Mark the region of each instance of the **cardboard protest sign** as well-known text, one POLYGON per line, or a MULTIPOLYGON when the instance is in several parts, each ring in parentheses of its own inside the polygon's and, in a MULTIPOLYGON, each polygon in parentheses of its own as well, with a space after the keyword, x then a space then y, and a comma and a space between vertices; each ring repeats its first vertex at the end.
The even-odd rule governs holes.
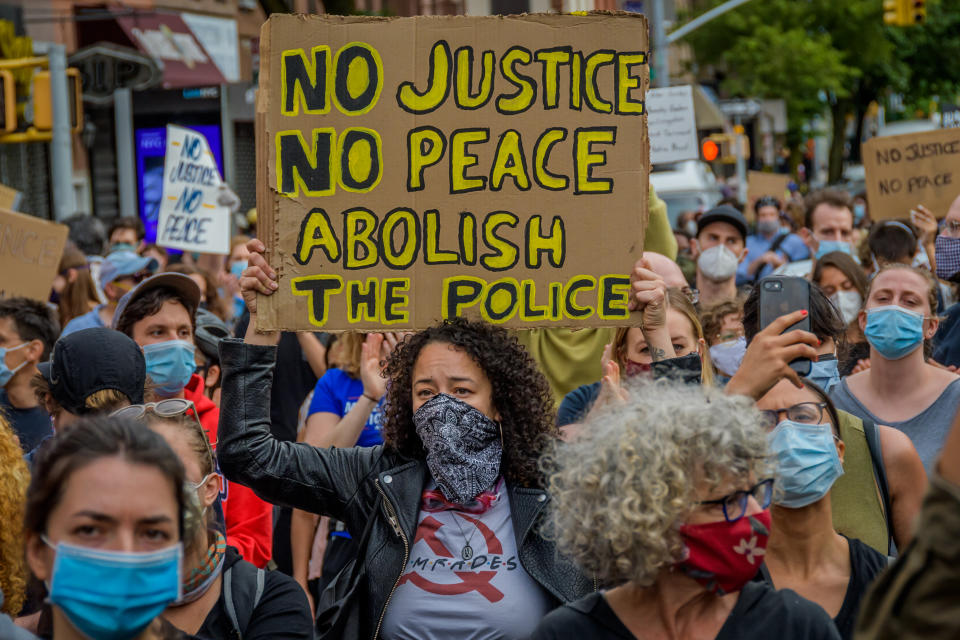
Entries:
POLYGON ((634 14, 491 16, 433 16, 393 19, 358 17, 274 15, 262 28, 260 86, 257 99, 259 236, 266 241, 268 259, 279 275, 279 292, 257 301, 260 329, 394 330, 423 328, 447 317, 470 316, 513 327, 623 325, 627 318, 628 274, 642 250, 648 199, 649 142, 646 134, 644 93, 648 83, 646 19, 634 14))
POLYGON ((646 95, 650 144, 650 160, 652 164, 676 162, 699 159, 699 153, 692 87, 689 85, 649 89, 646 95))
POLYGON ((0 209, 5 209, 15 211, 19 208, 19 205, 22 198, 22 192, 2 184, 0 184, 0 209))
POLYGON ((48 300, 53 280, 56 275, 68 233, 68 227, 31 216, 0 209, 0 298, 6 297, 23 296, 42 301, 48 300))
POLYGON ((782 204, 788 196, 788 187, 791 177, 786 174, 780 174, 757 171, 749 171, 747 181, 747 201, 745 211, 747 218, 751 221, 755 219, 755 212, 754 205, 759 198, 766 196, 772 196, 778 199, 782 204))
POLYGON ((157 244, 164 247, 202 253, 229 254, 230 226, 230 210, 216 202, 222 181, 215 159, 204 136, 197 131, 168 124, 167 129, 163 189, 157 228, 157 244))
POLYGON ((875 220, 906 218, 917 205, 924 205, 939 218, 944 216, 950 204, 960 193, 960 129, 952 128, 926 132, 874 138, 863 144, 862 151, 870 216, 875 220))

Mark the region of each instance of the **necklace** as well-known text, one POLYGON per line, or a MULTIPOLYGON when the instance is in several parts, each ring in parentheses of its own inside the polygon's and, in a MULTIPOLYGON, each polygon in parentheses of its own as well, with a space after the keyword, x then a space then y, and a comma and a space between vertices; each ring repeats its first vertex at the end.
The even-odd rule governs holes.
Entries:
POLYGON ((461 536, 464 540, 464 545, 461 550, 461 556, 465 561, 469 561, 473 556, 473 550, 470 544, 471 541, 476 532, 476 528, 469 538, 466 537, 460 524, 459 519, 455 513, 452 513, 451 516, 456 524, 461 536))

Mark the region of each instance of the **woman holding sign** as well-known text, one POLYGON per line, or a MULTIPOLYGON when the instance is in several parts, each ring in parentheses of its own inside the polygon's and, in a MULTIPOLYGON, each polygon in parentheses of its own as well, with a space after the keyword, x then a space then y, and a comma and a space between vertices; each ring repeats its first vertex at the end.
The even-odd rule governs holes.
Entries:
MULTIPOLYGON (((278 334, 247 332, 246 342, 224 341, 221 350, 224 378, 219 460, 227 478, 248 485, 266 500, 341 519, 358 543, 358 562, 344 570, 320 599, 319 631, 333 637, 390 638, 527 637, 547 611, 594 590, 594 584, 556 552, 554 545, 541 537, 537 524, 548 499, 537 462, 543 442, 556 437, 552 393, 533 360, 505 330, 487 324, 456 320, 415 333, 397 345, 384 370, 388 378, 383 423, 384 446, 321 449, 302 443, 283 442, 271 436, 269 409, 262 401, 271 388, 278 334)), ((276 289, 275 274, 262 257, 263 244, 253 239, 250 265, 240 282, 252 317, 256 312, 256 292, 269 293, 276 289)))

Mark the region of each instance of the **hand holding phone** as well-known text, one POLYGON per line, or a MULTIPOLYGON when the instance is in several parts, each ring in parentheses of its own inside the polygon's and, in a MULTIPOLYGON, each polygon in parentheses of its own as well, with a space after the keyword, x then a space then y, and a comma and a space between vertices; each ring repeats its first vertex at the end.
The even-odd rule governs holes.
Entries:
MULTIPOLYGON (((759 302, 760 312, 760 327, 761 331, 779 318, 797 311, 803 311, 807 312, 800 321, 784 329, 781 333, 797 330, 810 331, 810 320, 809 316, 810 300, 810 283, 805 278, 772 276, 761 280, 759 284, 760 290, 759 302)), ((798 358, 790 362, 790 366, 798 375, 803 376, 809 375, 811 367, 811 361, 807 358, 798 358)))

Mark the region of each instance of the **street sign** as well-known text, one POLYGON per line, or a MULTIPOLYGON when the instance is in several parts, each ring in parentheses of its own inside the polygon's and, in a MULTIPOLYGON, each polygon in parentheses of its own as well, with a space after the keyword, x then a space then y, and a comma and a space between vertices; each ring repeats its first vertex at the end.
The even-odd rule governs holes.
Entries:
POLYGON ((732 100, 723 100, 719 101, 719 107, 721 112, 726 116, 732 118, 738 117, 747 119, 755 117, 760 113, 762 106, 760 101, 752 99, 736 99, 732 100))

